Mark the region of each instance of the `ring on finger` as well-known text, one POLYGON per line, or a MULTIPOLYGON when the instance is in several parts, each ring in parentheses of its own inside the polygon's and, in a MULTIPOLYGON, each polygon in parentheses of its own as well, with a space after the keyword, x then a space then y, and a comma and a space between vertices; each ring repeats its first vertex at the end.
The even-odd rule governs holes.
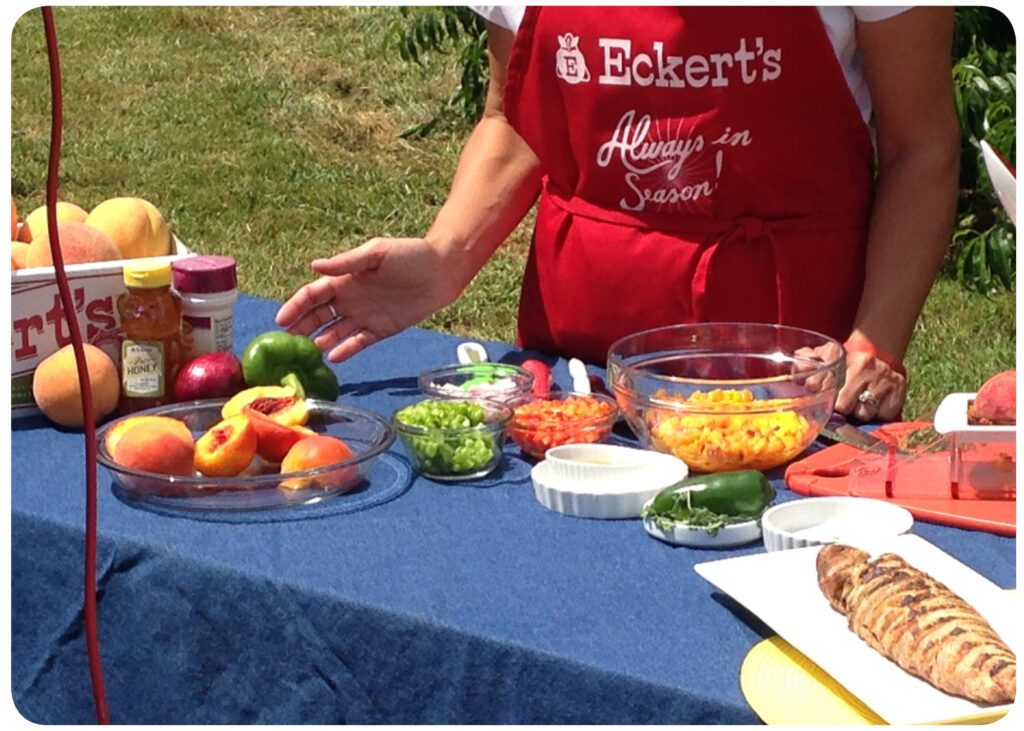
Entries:
POLYGON ((878 407, 878 397, 871 391, 866 389, 858 395, 857 399, 860 404, 867 406, 878 407))

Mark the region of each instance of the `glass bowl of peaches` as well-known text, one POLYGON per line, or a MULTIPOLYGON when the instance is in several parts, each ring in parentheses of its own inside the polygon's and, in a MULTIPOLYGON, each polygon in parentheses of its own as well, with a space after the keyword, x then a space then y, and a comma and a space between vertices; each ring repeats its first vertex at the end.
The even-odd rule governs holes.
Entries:
POLYGON ((190 402, 155 408, 124 416, 106 424, 98 431, 98 461, 109 470, 123 497, 169 508, 206 511, 260 510, 309 504, 344 495, 369 491, 369 475, 376 459, 394 443, 395 435, 388 421, 374 413, 338 403, 298 398, 287 388, 261 387, 257 395, 244 391, 234 398, 190 402))
POLYGON ((705 323, 664 327, 636 333, 614 342, 609 350, 608 381, 625 418, 643 445, 677 456, 696 472, 715 472, 748 469, 769 470, 793 460, 811 444, 829 418, 845 376, 845 350, 838 341, 810 330, 767 324, 745 323, 705 323))

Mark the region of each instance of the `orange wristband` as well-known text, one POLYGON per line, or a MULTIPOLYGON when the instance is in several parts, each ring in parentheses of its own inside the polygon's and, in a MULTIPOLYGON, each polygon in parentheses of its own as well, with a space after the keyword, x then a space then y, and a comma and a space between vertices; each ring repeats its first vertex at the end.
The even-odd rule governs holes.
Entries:
POLYGON ((882 349, 868 339, 861 336, 852 336, 843 344, 848 351, 867 353, 884 363, 905 378, 907 377, 907 372, 902 360, 882 349))

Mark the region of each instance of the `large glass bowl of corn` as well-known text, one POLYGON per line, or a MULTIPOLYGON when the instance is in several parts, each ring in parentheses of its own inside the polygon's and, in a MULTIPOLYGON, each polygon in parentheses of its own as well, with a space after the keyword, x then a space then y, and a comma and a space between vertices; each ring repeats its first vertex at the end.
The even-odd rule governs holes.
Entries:
POLYGON ((706 323, 658 328, 629 335, 613 343, 609 350, 608 379, 624 417, 644 445, 679 457, 694 471, 714 472, 744 469, 768 470, 793 460, 811 444, 832 413, 837 393, 845 379, 845 350, 839 342, 820 333, 792 327, 751 323, 706 323))

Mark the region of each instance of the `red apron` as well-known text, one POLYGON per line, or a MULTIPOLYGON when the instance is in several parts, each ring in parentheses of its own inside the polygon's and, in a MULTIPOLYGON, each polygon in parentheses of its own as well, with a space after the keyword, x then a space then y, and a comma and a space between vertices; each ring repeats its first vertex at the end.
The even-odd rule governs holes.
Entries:
POLYGON ((578 7, 528 7, 513 48, 506 79, 505 110, 511 124, 537 154, 545 174, 532 247, 524 279, 519 312, 520 345, 601 363, 614 339, 646 328, 697 321, 775 322, 818 330, 844 341, 849 333, 862 288, 867 224, 873 187, 873 148, 868 130, 851 94, 816 8, 578 7))

